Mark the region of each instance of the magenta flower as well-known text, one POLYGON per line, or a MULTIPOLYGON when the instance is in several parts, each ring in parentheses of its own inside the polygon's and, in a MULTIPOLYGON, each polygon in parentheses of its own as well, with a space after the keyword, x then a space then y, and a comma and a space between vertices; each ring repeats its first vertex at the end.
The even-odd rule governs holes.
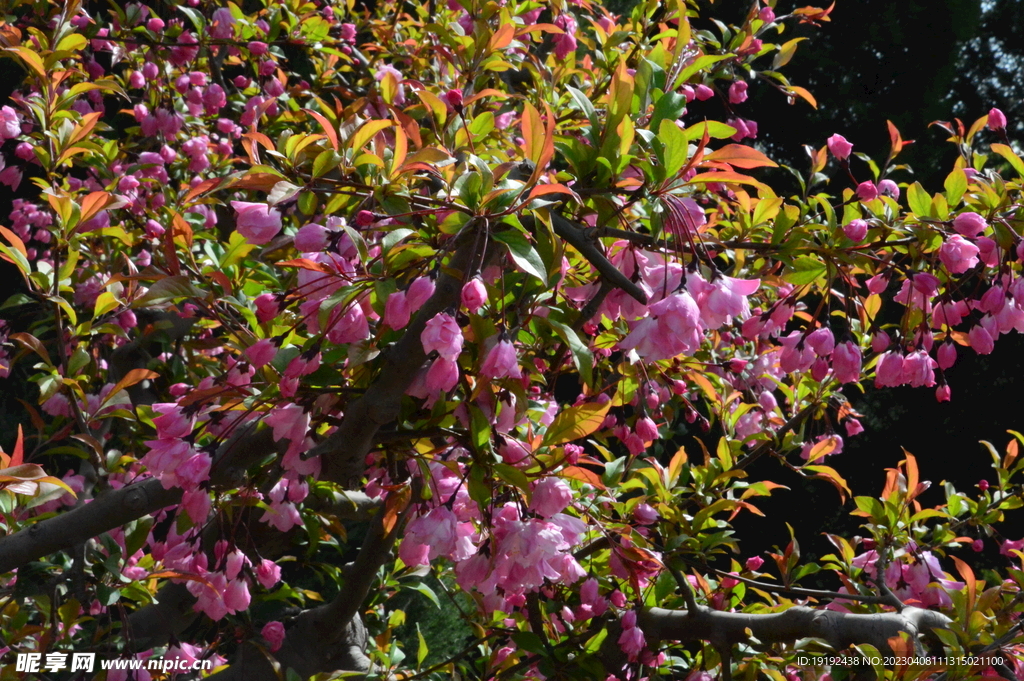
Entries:
POLYGON ((449 314, 439 313, 428 321, 424 330, 421 335, 421 340, 424 350, 428 355, 435 351, 442 357, 451 361, 456 360, 462 349, 464 339, 459 325, 449 314))
POLYGON ((280 621, 270 621, 264 625, 261 631, 261 635, 267 642, 271 652, 277 652, 282 646, 286 636, 284 626, 280 621))
POLYGON ((433 280, 430 277, 426 276, 415 279, 410 286, 406 295, 410 311, 414 313, 433 295, 435 287, 433 280))
POLYGON ((954 274, 964 273, 976 265, 978 261, 979 247, 958 234, 949 237, 939 250, 939 258, 948 271, 954 274))
POLYGON ((759 17, 765 24, 769 24, 775 21, 776 15, 771 7, 765 6, 759 12, 759 17))
POLYGON ((843 229, 844 234, 850 239, 856 243, 859 243, 863 241, 867 234, 869 225, 864 219, 854 219, 844 226, 843 229))
POLYGON ((947 341, 940 346, 937 352, 938 366, 943 370, 948 369, 954 365, 957 357, 957 353, 956 346, 952 343, 947 341))
POLYGON ((898 387, 904 383, 903 371, 904 365, 903 357, 897 352, 885 352, 879 359, 876 369, 876 374, 875 383, 876 387, 898 387))
POLYGON ((656 523, 660 515, 653 507, 646 503, 640 503, 633 510, 634 519, 641 525, 650 525, 656 523))
POLYGON ((748 97, 748 91, 749 86, 747 82, 742 80, 734 81, 728 91, 730 104, 739 104, 745 102, 748 97))
POLYGON ((463 306, 471 313, 475 313, 486 303, 488 298, 486 289, 480 277, 476 276, 469 280, 464 286, 461 293, 461 301, 463 306))
POLYGON ((636 612, 633 610, 629 610, 622 616, 622 632, 618 640, 618 643, 622 651, 628 656, 631 661, 636 660, 640 653, 645 648, 645 640, 643 632, 636 625, 636 612))
POLYGON ((572 500, 572 492, 568 485, 561 479, 548 476, 535 483, 529 508, 542 517, 548 518, 564 510, 572 500))
POLYGON ((405 327, 409 323, 411 315, 407 298, 407 293, 403 291, 398 291, 390 294, 386 301, 383 321, 385 325, 395 330, 399 330, 405 327))
POLYGON ((276 354, 277 349, 273 342, 269 339, 262 339, 245 350, 246 357, 255 368, 259 369, 271 362, 276 354))
POLYGON ((235 20, 229 8, 221 7, 214 11, 211 18, 212 24, 209 29, 209 34, 216 39, 225 40, 233 38, 234 33, 233 29, 235 20))
POLYGON ((257 245, 262 245, 268 243, 278 234, 282 227, 281 214, 276 208, 272 208, 266 204, 237 201, 232 201, 231 206, 237 211, 236 226, 237 231, 251 243, 257 245))
POLYGON ((442 356, 434 360, 427 372, 425 379, 425 388, 428 395, 436 395, 439 391, 446 393, 454 388, 458 382, 459 372, 457 363, 442 356))
POLYGON ((987 126, 990 130, 997 131, 1005 130, 1007 123, 1006 115, 999 108, 992 108, 988 114, 987 126))
POLYGON ((827 141, 827 145, 828 149, 837 160, 847 160, 852 151, 853 145, 846 138, 839 134, 833 134, 827 141))
POLYGON ((444 95, 445 101, 454 109, 460 109, 463 105, 464 102, 462 90, 457 88, 446 91, 444 95))
POLYGON ((563 30, 564 33, 554 36, 554 49, 556 58, 560 61, 564 61, 568 56, 576 51, 577 45, 577 41, 575 35, 577 28, 577 23, 574 17, 568 13, 561 13, 554 21, 554 25, 563 30))
POLYGON ((922 349, 905 356, 903 360, 903 380, 913 387, 930 387, 935 385, 934 373, 937 363, 922 349))
POLYGON ((878 189, 872 181, 866 181, 859 184, 856 190, 859 201, 867 202, 878 198, 879 194, 878 189))
POLYGON ((761 557, 757 556, 752 556, 745 561, 745 568, 750 571, 756 571, 760 569, 763 565, 764 561, 761 557))
POLYGON ((695 96, 698 101, 705 101, 712 98, 714 95, 714 91, 711 87, 701 84, 695 87, 695 96))
POLYGON ((308 223, 298 230, 294 238, 294 244, 296 249, 301 252, 318 252, 324 250, 328 243, 327 239, 328 231, 325 227, 316 223, 308 223))
POLYGON ((513 343, 503 338, 492 347, 481 366, 481 375, 494 379, 509 377, 521 379, 522 375, 518 362, 518 358, 513 343))
POLYGON ((4 106, 0 108, 0 143, 7 139, 12 139, 18 137, 21 133, 21 126, 16 112, 11 106, 4 106))
POLYGON ((275 562, 268 559, 263 559, 257 567, 255 572, 257 580, 265 589, 272 589, 281 579, 281 569, 275 562))
POLYGON ((979 354, 986 355, 991 353, 994 348, 994 339, 988 330, 983 325, 976 325, 968 332, 971 347, 979 354))
POLYGON ((987 223, 984 217, 975 212, 965 212, 956 216, 953 222, 953 227, 955 231, 964 236, 969 237, 976 237, 987 229, 987 223))
POLYGON ((830 329, 825 326, 814 331, 807 336, 806 343, 814 352, 818 357, 824 357, 832 354, 835 347, 835 339, 830 329))
POLYGON ((878 189, 881 195, 891 197, 895 200, 899 199, 901 194, 898 185, 893 180, 885 179, 878 182, 878 189))
POLYGON ((851 437, 864 432, 864 428, 860 421, 856 419, 850 418, 845 421, 845 427, 848 437, 851 437))
POLYGON ((645 416, 637 420, 634 430, 643 442, 651 442, 659 439, 660 435, 656 423, 649 417, 645 416))

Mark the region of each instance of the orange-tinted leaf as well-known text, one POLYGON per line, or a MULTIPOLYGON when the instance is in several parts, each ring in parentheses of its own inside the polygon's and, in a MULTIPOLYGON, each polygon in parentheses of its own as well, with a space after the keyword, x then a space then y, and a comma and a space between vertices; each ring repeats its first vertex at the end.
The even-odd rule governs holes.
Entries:
POLYGON ((609 400, 603 404, 593 403, 586 403, 563 410, 549 427, 544 436, 543 445, 547 446, 563 444, 582 438, 594 432, 599 428, 611 406, 613 401, 609 400))
POLYGON ((219 178, 210 178, 199 183, 194 187, 192 187, 182 200, 182 205, 188 205, 192 199, 213 189, 219 185, 223 181, 219 178))
POLYGON ((844 502, 846 498, 852 494, 845 480, 836 470, 829 466, 821 465, 809 465, 803 467, 803 470, 810 471, 818 477, 826 480, 835 486, 844 502))
POLYGON ((725 162, 733 166, 748 169, 763 167, 777 167, 776 163, 770 160, 766 155, 752 147, 738 144, 729 144, 722 148, 714 151, 704 157, 707 160, 725 162))
POLYGON ((791 94, 795 94, 809 103, 812 107, 817 108, 817 103, 815 98, 809 91, 802 87, 796 86, 789 86, 788 90, 791 94))
POLYGON ((120 391, 128 387, 135 385, 144 380, 157 378, 160 374, 150 370, 140 368, 129 371, 114 387, 101 402, 101 407, 120 391))
POLYGON ((670 485, 674 485, 678 479, 684 465, 687 463, 688 457, 684 447, 681 445, 670 461, 668 469, 668 479, 670 485))
POLYGON ((304 258, 299 258, 291 260, 278 262, 276 265, 284 267, 296 267, 304 269, 329 274, 334 273, 323 264, 304 258))
POLYGON ((529 201, 539 196, 555 193, 567 194, 571 196, 582 205, 583 200, 577 193, 567 186, 558 183, 535 185, 530 192, 526 200, 529 201))
POLYGON ((72 135, 69 139, 69 145, 73 145, 78 142, 86 138, 92 131, 103 114, 103 112, 97 111, 84 115, 81 120, 76 126, 72 135))
POLYGON ((353 135, 348 144, 354 151, 358 151, 378 133, 392 125, 391 120, 371 120, 366 123, 353 135))
POLYGON ((307 109, 305 112, 319 122, 333 150, 338 151, 340 145, 337 131, 331 122, 323 115, 318 112, 307 109))
POLYGON ((602 490, 606 489, 599 476, 593 471, 575 466, 566 466, 559 474, 563 477, 578 480, 589 484, 597 488, 602 490))
POLYGON ((697 174, 688 182, 693 184, 700 183, 707 183, 712 182, 747 184, 767 190, 767 186, 751 177, 736 172, 718 171, 697 174))
POLYGON ((505 23, 493 34, 489 42, 489 49, 492 51, 502 50, 510 44, 515 37, 516 25, 512 23, 505 23))
POLYGON ((28 349, 30 349, 40 356, 47 364, 52 366, 52 362, 47 351, 40 341, 34 336, 26 332, 11 333, 9 338, 18 342, 28 349))
POLYGON ((808 462, 812 463, 835 451, 838 445, 838 441, 834 436, 825 438, 816 443, 811 449, 808 455, 808 462))
POLYGON ((959 558, 955 556, 951 556, 957 568, 958 572, 966 584, 968 592, 968 600, 967 607, 969 612, 973 609, 976 598, 977 582, 973 571, 969 565, 959 558))
POLYGON ((891 143, 891 156, 894 157, 900 152, 903 146, 903 141, 899 132, 895 125, 889 120, 887 120, 887 125, 891 143))
POLYGON ((385 534, 390 534, 397 522, 399 514, 407 507, 411 497, 411 487, 408 485, 403 485, 399 490, 389 493, 385 502, 384 514, 382 520, 385 534))
POLYGON ((539 111, 528 101, 524 106, 523 114, 521 120, 521 132, 524 142, 524 154, 526 158, 534 162, 536 167, 540 167, 540 161, 544 147, 544 130, 539 111))
POLYGON ((0 235, 3 235, 6 240, 20 253, 27 258, 27 252, 25 244, 19 236, 12 231, 5 227, 0 226, 0 235))

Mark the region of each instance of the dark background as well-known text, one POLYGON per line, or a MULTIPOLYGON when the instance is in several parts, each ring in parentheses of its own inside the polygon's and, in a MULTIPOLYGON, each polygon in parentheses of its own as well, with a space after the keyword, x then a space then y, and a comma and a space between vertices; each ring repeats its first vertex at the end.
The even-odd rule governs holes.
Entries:
MULTIPOLYGON (((817 27, 789 23, 782 37, 770 32, 764 39, 780 43, 797 36, 807 37, 783 72, 792 84, 808 88, 819 101, 816 111, 802 101, 790 106, 780 93, 762 83, 752 83, 748 102, 736 108, 739 115, 759 121, 758 143, 775 160, 802 170, 808 164, 802 145, 822 146, 829 135, 840 132, 859 150, 883 161, 889 145, 885 119, 893 120, 905 139, 918 140, 899 157, 914 170, 893 176, 899 182, 919 180, 930 192, 938 190, 956 155, 944 132, 928 123, 960 117, 967 126, 995 105, 1008 115, 1011 140, 1024 139, 1024 2, 1015 0, 974 1, 968 0, 838 0, 829 22, 817 27)), ((952 480, 959 490, 969 492, 980 478, 990 477, 990 457, 978 440, 990 440, 1001 452, 1009 438, 1006 429, 1024 430, 1019 397, 1024 381, 1024 341, 1015 333, 1000 339, 992 356, 978 357, 962 349, 960 362, 948 373, 953 402, 936 405, 933 390, 904 388, 848 395, 864 416, 865 433, 846 440, 845 452, 829 460, 847 479, 855 494, 878 495, 885 480, 884 469, 898 464, 904 447, 918 457, 922 479, 934 481, 924 503, 941 503, 941 481, 952 480)), ((857 534, 857 519, 848 515, 852 505, 840 506, 836 491, 826 483, 801 481, 768 458, 752 469, 752 477, 767 477, 792 487, 758 503, 767 517, 740 514, 735 524, 746 557, 788 542, 787 522, 793 525, 807 555, 820 555, 832 550, 819 533, 857 534)), ((6 381, 0 380, 0 445, 10 452, 17 423, 29 424, 19 398, 35 404, 38 390, 26 381, 31 372, 23 361, 6 381)), ((749 2, 703 0, 700 14, 740 22, 750 7, 749 2)), ((38 196, 38 189, 26 178, 16 194, 0 186, 0 224, 7 224, 13 198, 38 196)), ((0 106, 21 77, 13 60, 0 58, 0 106)), ((0 261, 0 303, 19 288, 19 276, 14 268, 0 261)), ((721 101, 692 105, 690 116, 722 117, 721 101)), ((993 560, 996 546, 990 541, 985 555, 961 551, 963 558, 985 565, 993 560)), ((23 330, 22 308, 0 309, 0 316, 23 330)), ((768 181, 783 189, 790 180, 782 170, 768 181)), ((859 180, 867 178, 867 166, 855 159, 852 167, 859 180)), ((802 5, 781 1, 775 12, 780 15, 802 5)), ((1 148, 10 164, 13 160, 13 140, 1 148)), ((1014 540, 1024 533, 1024 523, 1018 522, 1014 540)), ((622 4, 611 1, 613 11, 624 11, 622 4)), ((697 28, 716 29, 707 21, 697 28)))

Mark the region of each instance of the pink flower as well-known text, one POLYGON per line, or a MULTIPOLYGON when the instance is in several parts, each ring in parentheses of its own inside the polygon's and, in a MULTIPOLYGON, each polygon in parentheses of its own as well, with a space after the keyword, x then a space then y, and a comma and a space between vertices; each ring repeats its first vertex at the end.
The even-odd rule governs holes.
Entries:
POLYGON ((271 362, 276 355, 277 349, 273 342, 269 339, 262 339, 245 350, 245 354, 247 358, 254 367, 258 369, 271 362))
POLYGON ((568 485, 561 479, 548 476, 535 483, 530 504, 532 510, 543 517, 547 518, 565 509, 572 500, 572 492, 568 485))
POLYGON ((407 299, 407 293, 404 291, 398 291, 390 294, 386 301, 383 322, 385 325, 395 330, 399 330, 405 327, 409 323, 411 315, 407 299))
POLYGON ((659 515, 657 511, 653 507, 646 503, 640 503, 633 510, 633 515, 636 521, 643 525, 649 525, 657 522, 659 515))
POLYGON ((444 357, 438 357, 433 362, 427 372, 425 379, 425 387, 428 395, 436 396, 438 392, 447 392, 453 389, 457 385, 459 376, 459 372, 457 363, 444 357))
POLYGON ((833 156, 839 160, 843 160, 847 159, 852 151, 853 145, 846 138, 839 134, 833 134, 827 141, 827 145, 828 149, 833 156))
POLYGON ((508 377, 521 378, 522 374, 515 349, 511 342, 502 338, 490 350, 481 366, 481 374, 487 378, 496 379, 508 377))
POLYGON ((461 293, 461 301, 463 306, 471 313, 476 313, 488 299, 486 288, 479 276, 471 278, 464 286, 461 293))
POLYGON ((449 314, 439 313, 428 321, 421 335, 421 342, 424 350, 428 355, 435 351, 442 357, 451 361, 456 360, 462 349, 464 339, 459 325, 449 314))
POLYGON ((214 11, 212 15, 212 25, 209 30, 209 34, 214 38, 224 40, 233 38, 233 28, 235 20, 229 9, 225 7, 221 7, 214 11))
POLYGON ((271 652, 277 652, 282 646, 286 636, 284 626, 280 621, 270 621, 261 629, 261 635, 268 643, 271 652))
POLYGON ((151 406, 153 410, 162 415, 153 419, 158 435, 162 439, 184 438, 191 434, 195 421, 194 417, 186 417, 177 403, 158 403, 151 406))
POLYGON ((411 313, 415 313, 433 294, 435 289, 435 284, 431 278, 426 276, 415 279, 410 286, 406 294, 409 307, 411 313))
POLYGON ((951 397, 951 392, 950 388, 948 384, 944 384, 937 387, 936 392, 936 397, 937 401, 941 402, 950 401, 951 397))
POLYGON ((282 227, 281 214, 276 208, 271 208, 267 204, 238 201, 232 201, 231 205, 237 212, 236 230, 252 244, 261 245, 268 243, 278 234, 282 227))
POLYGON ((16 112, 11 106, 4 106, 0 108, 0 143, 7 139, 12 139, 18 137, 21 133, 21 126, 16 112))
POLYGON ((294 238, 294 244, 297 250, 301 252, 316 252, 324 250, 327 245, 327 238, 328 232, 326 228, 321 225, 314 223, 308 223, 298 230, 294 238))
POLYGON ((851 341, 845 341, 836 347, 832 355, 832 365, 836 380, 840 383, 849 383, 859 381, 862 365, 862 357, 860 347, 851 341))
POLYGON ((851 437, 864 432, 864 428, 860 421, 856 419, 850 418, 845 421, 845 427, 848 437, 851 437))
POLYGON ((965 212, 956 216, 953 221, 953 227, 955 231, 964 236, 969 237, 976 237, 987 229, 987 223, 984 217, 975 212, 965 212))
POLYGON ((759 12, 759 17, 765 24, 769 24, 775 21, 776 16, 772 8, 773 7, 765 6, 759 12))
POLYGON ((949 237, 939 250, 939 258, 947 269, 954 274, 963 273, 975 266, 978 261, 979 248, 959 234, 949 237))
POLYGON ((867 222, 861 219, 854 219, 844 226, 843 229, 844 234, 854 242, 859 243, 866 237, 869 226, 867 222))
POLYGON ((635 661, 645 646, 645 640, 643 632, 636 625, 636 612, 633 610, 628 610, 622 617, 622 632, 618 640, 618 643, 623 652, 626 653, 631 661, 635 661))
POLYGON ((259 56, 266 54, 269 50, 267 43, 260 41, 251 41, 246 45, 252 55, 259 56))
POLYGON ((971 347, 980 355, 990 354, 994 348, 994 340, 988 330, 983 326, 979 324, 972 327, 968 334, 971 347))
POLYGON ((445 101, 454 109, 458 109, 462 107, 464 102, 462 89, 452 89, 445 92, 444 97, 445 101))
POLYGON ((954 365, 957 357, 957 353, 955 345, 952 343, 947 341, 940 346, 937 352, 937 360, 938 367, 944 370, 948 369, 954 365))
POLYGON ((903 357, 897 352, 886 352, 880 357, 876 367, 876 374, 875 383, 876 387, 896 387, 901 385, 905 382, 903 378, 903 357))
POLYGON ((714 91, 711 87, 701 84, 695 87, 695 96, 698 101, 705 101, 712 98, 714 95, 714 91))
POLYGON ((867 202, 878 198, 879 194, 878 189, 872 181, 866 181, 859 184, 856 190, 859 201, 867 202))
POLYGON ((756 571, 760 569, 763 565, 765 560, 758 556, 754 556, 747 559, 745 563, 745 568, 750 571, 756 571))
POLYGON ((898 200, 900 196, 900 191, 898 185, 893 180, 885 179, 878 183, 878 189, 881 195, 892 197, 894 200, 898 200))
POLYGON ((554 25, 563 30, 563 33, 555 36, 554 41, 555 56, 560 61, 564 61, 568 56, 576 51, 577 45, 575 34, 577 30, 577 23, 574 17, 568 13, 561 13, 554 21, 554 25))
POLYGON ((923 386, 930 387, 935 385, 934 374, 934 370, 938 364, 923 350, 919 350, 905 356, 903 360, 903 380, 910 383, 911 387, 919 387, 923 386))
POLYGON ((747 82, 742 80, 734 81, 728 90, 730 104, 739 104, 745 102, 748 97, 747 91, 749 86, 747 82))
POLYGON ((275 562, 264 558, 256 568, 256 577, 258 582, 266 589, 271 589, 281 580, 281 569, 275 562))
POLYGON ((997 131, 1005 130, 1007 123, 1006 115, 999 108, 992 108, 988 114, 987 126, 990 130, 997 131))
POLYGON ((223 594, 223 601, 230 615, 248 609, 251 599, 248 589, 248 585, 246 581, 242 579, 236 579, 229 582, 226 589, 223 594))
POLYGON ((806 343, 814 352, 818 357, 824 357, 832 354, 835 347, 835 342, 834 337, 830 329, 826 327, 821 327, 809 334, 806 339, 806 343))

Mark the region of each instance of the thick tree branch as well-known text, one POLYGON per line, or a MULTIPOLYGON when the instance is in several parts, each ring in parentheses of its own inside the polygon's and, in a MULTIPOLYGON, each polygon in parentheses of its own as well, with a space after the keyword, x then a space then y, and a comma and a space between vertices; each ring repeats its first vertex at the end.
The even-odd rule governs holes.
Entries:
POLYGON ((321 479, 335 482, 346 486, 355 483, 363 475, 365 455, 371 450, 379 428, 397 418, 403 396, 427 358, 420 337, 428 321, 439 313, 458 304, 462 286, 462 274, 476 258, 474 234, 468 232, 437 280, 434 293, 420 309, 400 340, 386 351, 378 376, 363 395, 348 405, 341 426, 310 451, 309 456, 321 455, 323 459, 321 479))
MULTIPOLYGON (((570 244, 594 266, 604 279, 616 287, 621 289, 640 303, 644 304, 648 302, 647 296, 639 286, 630 280, 617 268, 610 262, 599 247, 593 235, 586 227, 570 221, 556 213, 551 213, 552 225, 556 234, 570 244)), ((533 217, 525 216, 520 219, 529 228, 533 227, 533 217)))
POLYGON ((855 614, 797 606, 780 613, 768 614, 751 614, 717 611, 702 607, 695 611, 648 608, 638 614, 638 624, 648 641, 673 640, 685 642, 703 640, 720 647, 750 640, 751 636, 763 643, 782 643, 810 637, 825 639, 837 652, 853 644, 871 644, 883 652, 892 653, 888 640, 904 631, 911 635, 916 647, 920 648, 919 637, 932 635, 932 630, 947 628, 951 620, 941 613, 913 607, 905 607, 902 613, 855 614))
POLYGON ((372 522, 366 538, 354 563, 346 567, 346 578, 343 591, 330 603, 303 612, 288 629, 282 647, 272 655, 251 641, 243 646, 236 660, 229 668, 209 677, 218 681, 278 681, 286 669, 294 669, 303 679, 318 673, 342 670, 367 673, 370 666, 365 650, 367 635, 359 612, 377 577, 378 570, 387 560, 403 525, 403 519, 398 519, 388 533, 385 528, 385 514, 378 513, 372 522))
MULTIPOLYGON (((158 479, 148 479, 116 490, 109 490, 95 498, 92 502, 38 523, 0 540, 0 573, 11 571, 26 563, 68 548, 168 506, 180 503, 183 491, 179 488, 164 489, 158 479)), ((245 469, 268 453, 280 449, 274 442, 269 428, 254 432, 255 425, 243 429, 220 448, 215 458, 211 473, 211 485, 216 488, 237 485, 245 469)))

